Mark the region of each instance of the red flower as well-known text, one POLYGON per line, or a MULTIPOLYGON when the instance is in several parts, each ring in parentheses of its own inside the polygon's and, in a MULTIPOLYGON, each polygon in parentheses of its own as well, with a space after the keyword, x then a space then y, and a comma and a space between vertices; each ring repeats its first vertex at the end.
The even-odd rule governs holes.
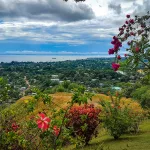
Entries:
POLYGON ((89 118, 91 118, 95 115, 92 113, 90 113, 88 114, 89 118))
POLYGON ((12 122, 12 127, 13 131, 15 131, 16 132, 19 127, 19 125, 18 125, 14 122, 13 124, 12 122))
POLYGON ((121 106, 118 106, 118 109, 121 109, 121 106))
POLYGON ((124 23, 128 24, 130 22, 127 21, 124 23))
POLYGON ((126 25, 124 23, 123 27, 126 28, 126 25))
POLYGON ((125 54, 123 55, 126 57, 129 55, 125 54))
POLYGON ((57 136, 58 136, 60 131, 60 130, 61 129, 56 126, 53 127, 54 135, 57 136))
POLYGON ((139 47, 137 47, 135 48, 136 52, 139 52, 140 48, 139 50, 139 47))
POLYGON ((131 41, 127 41, 129 42, 126 44, 131 45, 131 41))
POLYGON ((134 19, 130 19, 129 21, 132 25, 134 23, 134 19))
POLYGON ((119 28, 119 31, 123 31, 124 29, 123 28, 119 28))
POLYGON ((130 18, 130 15, 126 15, 127 18, 130 18))
POLYGON ((145 28, 145 27, 144 23, 142 26, 141 24, 141 28, 145 28))
POLYGON ((120 60, 121 58, 120 54, 119 56, 118 54, 117 59, 120 60))
POLYGON ((50 117, 49 119, 44 113, 39 113, 39 117, 40 117, 37 121, 38 128, 42 129, 44 131, 48 129, 49 128, 49 124, 51 120, 50 121, 50 117))
POLYGON ((112 48, 113 49, 109 49, 108 53, 110 54, 108 55, 114 54, 114 49, 112 48))
POLYGON ((119 35, 123 35, 124 33, 122 30, 119 34, 119 35))
POLYGON ((112 62, 112 67, 114 71, 117 71, 119 69, 120 65, 121 64, 113 63, 112 62))
POLYGON ((130 32, 130 36, 131 35, 135 36, 136 34, 134 32, 130 32))
POLYGON ((119 39, 115 36, 113 36, 114 41, 115 40, 117 40, 119 39))

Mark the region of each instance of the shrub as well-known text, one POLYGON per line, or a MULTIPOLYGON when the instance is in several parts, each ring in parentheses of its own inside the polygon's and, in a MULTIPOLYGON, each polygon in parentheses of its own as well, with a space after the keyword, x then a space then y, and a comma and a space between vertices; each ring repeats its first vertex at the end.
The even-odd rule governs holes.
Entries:
POLYGON ((121 98, 121 97, 117 95, 116 98, 111 97, 111 101, 102 101, 99 103, 103 106, 103 110, 104 116, 102 120, 103 120, 104 126, 110 133, 114 138, 114 139, 118 139, 121 135, 128 131, 129 131, 133 130, 136 134, 137 131, 138 133, 139 125, 143 117, 143 112, 140 106, 137 102, 131 102, 131 100, 127 101, 127 102, 122 99, 121 98))
POLYGON ((132 97, 140 102, 142 106, 146 108, 146 107, 149 108, 150 108, 150 86, 143 86, 139 88, 138 88, 134 91, 133 91, 131 95, 132 97))
POLYGON ((91 139, 93 134, 95 133, 95 130, 99 124, 99 120, 98 116, 100 112, 100 109, 94 107, 94 105, 85 105, 81 106, 73 106, 69 111, 66 117, 67 117, 69 121, 68 120, 67 126, 68 128, 72 127, 74 135, 75 136, 80 137, 78 138, 82 139, 84 144, 87 145, 91 139))

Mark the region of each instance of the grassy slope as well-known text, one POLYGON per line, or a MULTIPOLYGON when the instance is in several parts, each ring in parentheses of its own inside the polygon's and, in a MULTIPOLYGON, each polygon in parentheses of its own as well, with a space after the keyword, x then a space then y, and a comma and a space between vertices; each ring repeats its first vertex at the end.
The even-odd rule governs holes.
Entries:
MULTIPOLYGON (((93 138, 93 140, 91 141, 89 146, 79 149, 80 150, 114 150, 150 150, 150 120, 146 120, 141 124, 140 128, 140 132, 138 134, 134 135, 123 135, 119 140, 115 140, 106 132, 104 130, 100 132, 99 136, 97 138, 93 138)), ((65 150, 73 150, 73 146, 71 146, 64 149, 65 150)))
MULTIPOLYGON (((103 130, 100 131, 100 133, 97 138, 93 138, 93 139, 90 143, 90 145, 82 149, 87 150, 150 150, 150 120, 146 120, 148 121, 144 121, 142 125, 140 126, 141 132, 137 135, 126 135, 122 136, 119 140, 115 141, 111 136, 109 136, 107 132, 103 130), (100 148, 104 147, 103 148, 103 149, 100 148)), ((15 112, 17 119, 18 120, 22 121, 27 119, 32 115, 37 115, 39 111, 43 111, 46 108, 41 101, 39 101, 38 106, 35 110, 34 112, 29 115, 28 116, 25 107, 24 109, 25 100, 29 100, 32 98, 27 96, 26 96, 17 101, 16 103, 10 106, 11 107, 5 110, 7 110, 15 112)), ((66 106, 68 101, 72 99, 71 98, 72 94, 64 93, 58 93, 50 95, 53 97, 53 101, 58 105, 61 107, 65 107, 66 106)), ((109 100, 109 97, 105 95, 100 94, 93 97, 93 101, 89 103, 94 103, 96 106, 101 99, 108 100, 109 100)), ((66 150, 71 150, 73 149, 72 146, 70 147, 64 149, 66 150)), ((128 101, 127 98, 126 101, 128 101)), ((49 114, 49 112, 46 113, 49 114)))

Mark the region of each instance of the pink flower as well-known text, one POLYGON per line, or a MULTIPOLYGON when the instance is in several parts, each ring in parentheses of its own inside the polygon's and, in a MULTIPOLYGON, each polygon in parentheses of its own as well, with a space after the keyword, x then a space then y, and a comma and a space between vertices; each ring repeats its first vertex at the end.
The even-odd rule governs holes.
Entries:
POLYGON ((125 54, 123 55, 126 57, 129 55, 125 54))
POLYGON ((136 52, 139 52, 140 48, 139 50, 139 47, 137 47, 135 48, 136 52))
POLYGON ((119 35, 123 35, 124 33, 122 30, 119 34, 119 35))
POLYGON ((117 59, 120 60, 121 58, 120 54, 119 56, 118 54, 117 59))
POLYGON ((112 48, 113 49, 109 49, 108 53, 109 55, 114 54, 114 49, 112 48))
POLYGON ((119 39, 115 36, 113 36, 114 41, 115 40, 117 40, 119 39))
POLYGON ((144 23, 142 26, 141 24, 141 28, 145 28, 145 27, 144 23))
POLYGON ((60 131, 60 127, 59 129, 56 125, 53 127, 54 135, 57 136, 58 136, 60 131))
POLYGON ((123 28, 119 28, 119 31, 123 31, 124 29, 123 28))
POLYGON ((12 127, 13 131, 15 131, 16 132, 19 127, 20 126, 16 124, 16 122, 14 122, 13 124, 12 122, 12 127))
POLYGON ((134 24, 134 19, 131 19, 128 21, 132 24, 134 24))
POLYGON ((39 113, 39 119, 37 121, 38 128, 42 129, 44 131, 48 129, 49 128, 49 124, 51 120, 50 121, 50 117, 49 119, 44 113, 39 113))
POLYGON ((126 28, 126 25, 124 23, 123 27, 126 28))
POLYGON ((127 21, 124 23, 128 24, 130 22, 127 21))
POLYGON ((128 41, 127 44, 130 45, 131 45, 131 41, 128 41))
POLYGON ((126 15, 127 18, 131 18, 130 17, 129 13, 128 15, 126 15))
POLYGON ((112 67, 114 71, 117 71, 119 69, 120 65, 121 64, 113 63, 112 62, 112 67))
POLYGON ((130 36, 131 35, 135 36, 135 33, 134 32, 130 32, 130 36))

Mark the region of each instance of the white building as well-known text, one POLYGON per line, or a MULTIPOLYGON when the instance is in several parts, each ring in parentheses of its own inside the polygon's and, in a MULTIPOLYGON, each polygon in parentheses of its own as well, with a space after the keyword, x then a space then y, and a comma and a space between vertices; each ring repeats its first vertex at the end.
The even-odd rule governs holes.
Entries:
POLYGON ((60 77, 57 75, 52 75, 52 79, 56 79, 60 77))

